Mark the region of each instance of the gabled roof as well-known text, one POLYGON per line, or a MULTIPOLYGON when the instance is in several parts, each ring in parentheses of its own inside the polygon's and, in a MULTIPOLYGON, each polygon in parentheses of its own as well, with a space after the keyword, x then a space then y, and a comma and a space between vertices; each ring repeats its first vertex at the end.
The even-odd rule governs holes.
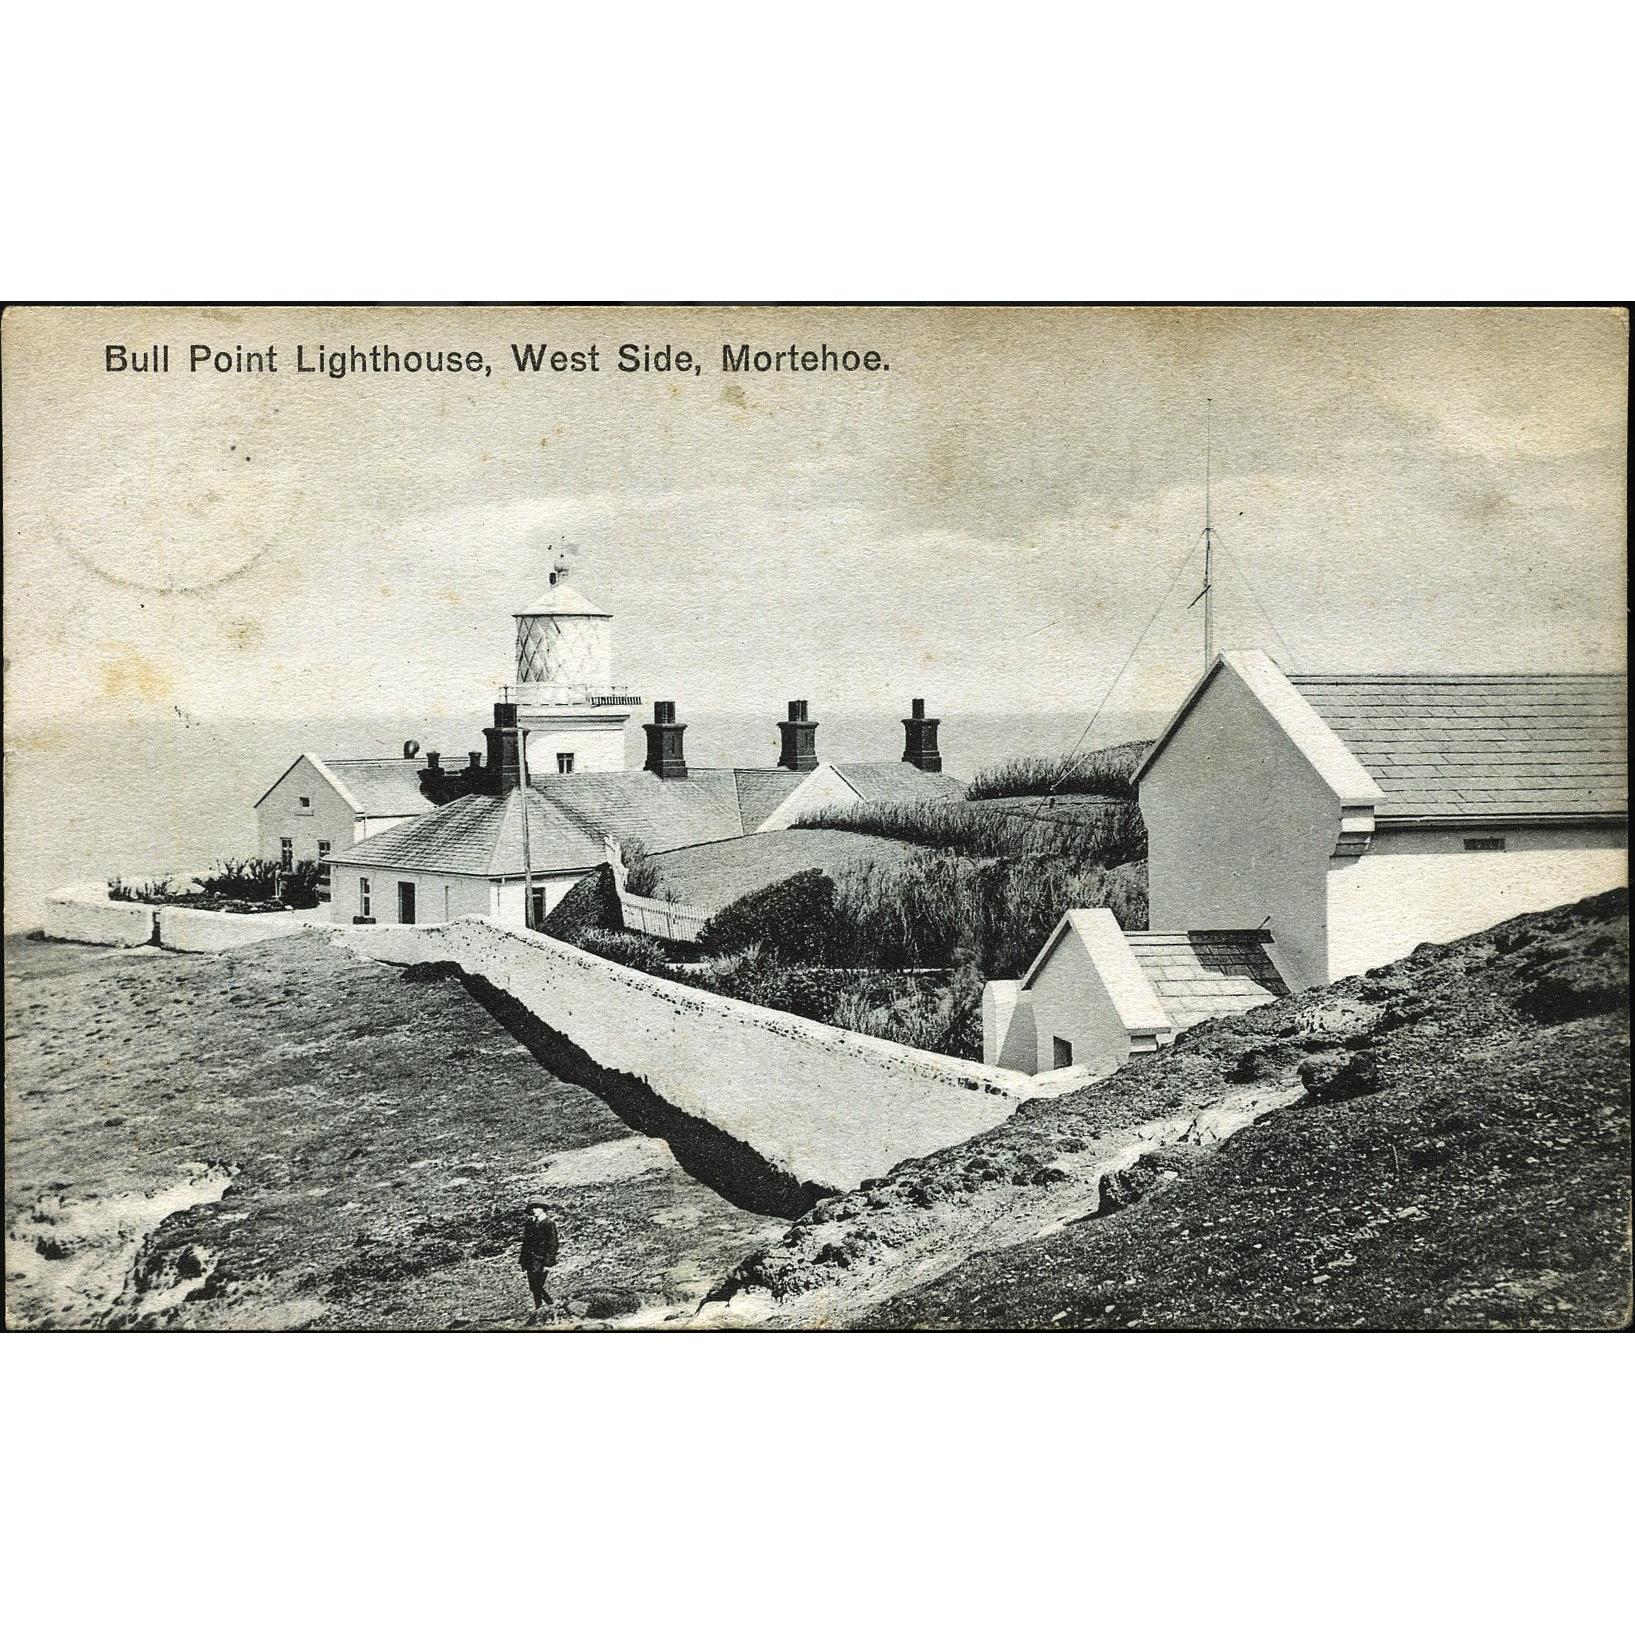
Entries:
MULTIPOLYGON (((514 789, 504 796, 469 795, 334 854, 328 861, 335 864, 481 876, 486 878, 520 876, 523 872, 522 793, 514 789)), ((529 844, 533 870, 542 874, 590 869, 605 860, 601 843, 533 790, 529 797, 529 844)))
POLYGON ((412 759, 397 757, 365 758, 324 758, 304 751, 253 804, 258 808, 303 760, 311 765, 361 817, 410 816, 432 810, 434 805, 420 792, 419 773, 428 764, 424 758, 412 759))
POLYGON ((421 792, 419 774, 427 765, 425 758, 382 757, 366 758, 327 759, 321 763, 349 791, 362 814, 371 817, 409 816, 433 810, 434 806, 421 792))
POLYGON ((864 801, 897 804, 965 797, 965 786, 961 781, 943 774, 926 772, 906 762, 879 761, 862 763, 834 763, 834 768, 864 801))
POLYGON ((1223 652, 1183 702, 1137 770, 1137 783, 1146 776, 1200 697, 1227 668, 1243 682, 1312 763, 1344 806, 1367 807, 1382 824, 1539 821, 1550 819, 1614 821, 1627 815, 1627 730, 1622 676, 1554 674, 1286 674, 1262 651, 1223 652))
POLYGON ((1130 951, 1177 1032, 1207 1018, 1240 1013, 1287 995, 1289 990, 1269 957, 1270 932, 1258 931, 1147 932, 1125 933, 1130 951))
POLYGON ((792 771, 785 768, 742 768, 734 770, 743 834, 755 833, 783 802, 811 774, 792 771))
POLYGON ((1627 731, 1624 678, 1610 675, 1534 674, 1301 674, 1287 679, 1377 781, 1382 793, 1375 816, 1382 821, 1628 816, 1627 731))

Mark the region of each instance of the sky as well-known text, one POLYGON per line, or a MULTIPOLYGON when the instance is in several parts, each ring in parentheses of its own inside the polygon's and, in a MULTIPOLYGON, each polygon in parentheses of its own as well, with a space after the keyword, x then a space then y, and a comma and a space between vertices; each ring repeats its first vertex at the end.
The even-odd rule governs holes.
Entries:
POLYGON ((942 712, 1169 709, 1201 667, 1200 551, 1207 443, 1221 553, 1216 569, 1216 644, 1263 648, 1300 670, 1620 670, 1624 668, 1627 324, 1609 309, 10 309, 3 318, 5 711, 8 723, 69 713, 93 720, 485 716, 513 661, 511 615, 542 591, 558 544, 576 544, 572 583, 613 615, 617 677, 690 710, 759 712, 805 696, 821 711, 901 709, 915 695, 942 712), (292 372, 295 344, 481 350, 493 374, 331 377, 292 372), (851 374, 724 374, 719 353, 740 343, 876 349, 890 369, 851 374), (190 345, 278 349, 278 374, 187 372, 190 345), (511 343, 584 350, 597 343, 601 373, 518 374, 511 343), (689 348, 702 373, 617 373, 621 342, 689 348), (170 374, 109 373, 105 347, 170 344, 170 374))

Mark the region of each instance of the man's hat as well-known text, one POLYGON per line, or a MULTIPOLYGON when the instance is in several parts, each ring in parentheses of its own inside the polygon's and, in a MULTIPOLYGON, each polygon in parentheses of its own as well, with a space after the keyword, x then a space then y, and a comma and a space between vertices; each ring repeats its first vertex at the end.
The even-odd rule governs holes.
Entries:
POLYGON ((544 1199, 537 1198, 533 1198, 525 1205, 525 1209, 530 1210, 534 1209, 547 1210, 548 1206, 544 1199))

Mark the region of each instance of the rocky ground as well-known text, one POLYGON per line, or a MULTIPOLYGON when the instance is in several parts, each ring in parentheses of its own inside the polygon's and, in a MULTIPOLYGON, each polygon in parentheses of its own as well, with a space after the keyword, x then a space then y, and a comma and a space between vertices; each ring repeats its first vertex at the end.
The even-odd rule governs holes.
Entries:
POLYGON ((1628 893, 1618 892, 1415 954, 1387 969, 1188 1031, 1175 1045, 1074 1096, 1026 1104, 1006 1125, 817 1206, 773 1245, 748 1257, 706 1307, 720 1323, 889 1328, 1244 1328, 1607 1329, 1631 1320, 1628 893))
POLYGON ((564 1244, 556 1281, 563 1324, 659 1326, 689 1314, 724 1271, 787 1223, 734 1206, 682 1168, 666 1141, 633 1129, 587 1088, 551 1073, 457 981, 359 961, 317 933, 214 957, 6 939, 6 1311, 8 1326, 35 1328, 471 1328, 519 1326, 531 1307, 515 1255, 521 1205, 536 1191, 552 1200, 564 1244))
POLYGON ((528 1306, 514 1252, 521 1203, 538 1191, 553 1200, 565 1246, 557 1282, 561 1325, 954 1328, 1610 1328, 1631 1319, 1628 893, 1618 892, 1415 954, 1389 968, 1192 1030, 1174 1045, 1075 1095, 1025 1104, 1005 1125, 787 1220, 766 1213, 740 1152, 666 1123, 662 1103, 607 1083, 440 967, 402 970, 361 961, 317 933, 217 957, 7 940, 6 1314, 11 1327, 469 1328, 522 1326, 528 1306))

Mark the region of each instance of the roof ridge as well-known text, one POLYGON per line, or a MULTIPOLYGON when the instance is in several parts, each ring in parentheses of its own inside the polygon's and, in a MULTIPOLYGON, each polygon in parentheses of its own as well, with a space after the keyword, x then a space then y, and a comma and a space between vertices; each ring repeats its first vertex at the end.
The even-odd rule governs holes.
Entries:
POLYGON ((1365 682, 1378 684, 1405 683, 1454 683, 1472 681, 1560 681, 1564 682, 1603 681, 1621 683, 1626 678, 1619 672, 1541 672, 1534 671, 1480 672, 1400 671, 1396 672, 1286 672, 1288 681, 1295 684, 1317 682, 1365 682))

